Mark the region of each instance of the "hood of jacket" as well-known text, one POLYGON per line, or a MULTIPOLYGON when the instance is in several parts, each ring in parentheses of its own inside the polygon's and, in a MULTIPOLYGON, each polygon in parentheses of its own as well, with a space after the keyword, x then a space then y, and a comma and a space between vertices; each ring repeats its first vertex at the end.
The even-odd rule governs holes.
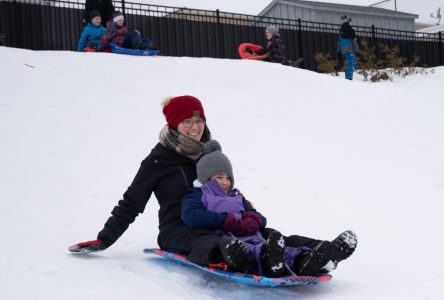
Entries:
POLYGON ((202 195, 202 201, 206 208, 211 211, 221 213, 234 213, 237 219, 240 219, 245 210, 243 204, 243 200, 241 196, 237 195, 237 189, 232 189, 226 194, 217 182, 216 180, 210 180, 210 181, 202 185, 201 189, 203 194, 202 195))

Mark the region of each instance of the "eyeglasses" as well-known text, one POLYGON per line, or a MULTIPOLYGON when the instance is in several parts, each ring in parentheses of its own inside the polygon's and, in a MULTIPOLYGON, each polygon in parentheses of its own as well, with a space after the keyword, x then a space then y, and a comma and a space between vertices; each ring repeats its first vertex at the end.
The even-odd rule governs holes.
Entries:
POLYGON ((186 119, 181 122, 185 127, 192 127, 194 123, 195 124, 199 127, 203 127, 205 123, 206 122, 202 119, 192 120, 194 119, 186 119))

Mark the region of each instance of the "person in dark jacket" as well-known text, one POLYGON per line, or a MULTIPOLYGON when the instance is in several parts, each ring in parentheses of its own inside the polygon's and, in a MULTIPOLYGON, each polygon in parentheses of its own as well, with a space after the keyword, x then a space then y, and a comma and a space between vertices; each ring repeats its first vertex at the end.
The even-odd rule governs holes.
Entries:
POLYGON ((265 30, 266 40, 266 44, 261 50, 256 53, 257 55, 262 56, 262 60, 264 61, 285 64, 283 65, 288 65, 288 60, 285 58, 284 51, 285 48, 284 43, 279 33, 277 28, 274 26, 268 26, 265 30))
POLYGON ((346 59, 347 63, 345 74, 346 79, 351 80, 353 79, 353 73, 356 67, 356 57, 359 53, 359 48, 356 35, 354 30, 351 26, 351 17, 346 16, 342 16, 341 19, 342 23, 339 34, 338 47, 338 56, 340 52, 341 56, 337 59, 342 61, 342 55, 344 55, 346 59))
POLYGON ((112 15, 114 12, 114 7, 112 3, 112 0, 86 0, 85 5, 85 7, 83 19, 84 23, 87 23, 89 19, 89 15, 91 11, 95 10, 99 11, 102 17, 102 21, 101 22, 104 27, 106 27, 107 22, 111 19, 112 19, 112 15))
POLYGON ((159 226, 158 245, 163 249, 173 249, 186 254, 190 261, 203 265, 224 261, 219 248, 220 236, 212 230, 202 229, 192 229, 185 225, 181 218, 181 202, 188 188, 196 178, 196 160, 202 155, 204 145, 212 138, 206 122, 206 118, 202 104, 198 99, 192 96, 178 96, 167 101, 163 107, 163 112, 166 118, 167 124, 160 132, 159 142, 143 161, 133 181, 111 213, 111 217, 106 222, 103 229, 99 232, 96 240, 76 244, 68 248, 72 252, 92 252, 104 250, 115 243, 139 214, 144 212, 145 207, 153 192, 159 203, 159 226))
POLYGON ((234 179, 232 166, 227 156, 221 152, 221 147, 217 141, 209 141, 204 150, 204 155, 197 161, 197 178, 193 184, 193 188, 189 188, 182 202, 182 219, 184 223, 193 228, 215 230, 222 238, 220 248, 225 261, 233 269, 242 272, 273 277, 279 277, 287 275, 298 275, 317 276, 320 272, 332 270, 340 259, 339 252, 332 251, 331 242, 321 241, 312 249, 304 246, 298 247, 286 246, 286 239, 279 231, 271 231, 266 241, 261 233, 265 228, 267 221, 238 190, 234 188, 234 179))

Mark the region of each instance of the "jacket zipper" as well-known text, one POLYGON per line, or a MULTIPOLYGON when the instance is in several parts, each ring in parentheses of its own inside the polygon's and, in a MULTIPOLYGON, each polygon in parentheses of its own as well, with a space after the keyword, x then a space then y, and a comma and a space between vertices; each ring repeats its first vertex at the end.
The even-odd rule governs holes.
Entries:
POLYGON ((179 166, 179 168, 183 177, 186 189, 187 187, 188 189, 188 182, 187 177, 184 170, 183 170, 182 166, 179 166))

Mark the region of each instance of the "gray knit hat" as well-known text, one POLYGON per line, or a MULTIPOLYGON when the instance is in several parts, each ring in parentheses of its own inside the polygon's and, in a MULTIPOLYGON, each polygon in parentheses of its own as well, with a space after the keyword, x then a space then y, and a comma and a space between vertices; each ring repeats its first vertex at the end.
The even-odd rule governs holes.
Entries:
POLYGON ((274 34, 278 33, 278 29, 274 26, 273 25, 266 27, 265 31, 268 32, 269 32, 274 35, 274 34))
POLYGON ((231 180, 231 185, 230 189, 232 189, 234 185, 234 179, 233 175, 232 166, 227 156, 222 153, 220 144, 216 140, 212 140, 204 144, 204 154, 199 160, 196 165, 197 171, 197 176, 199 181, 203 184, 207 183, 211 177, 218 173, 223 172, 230 176, 231 180))

